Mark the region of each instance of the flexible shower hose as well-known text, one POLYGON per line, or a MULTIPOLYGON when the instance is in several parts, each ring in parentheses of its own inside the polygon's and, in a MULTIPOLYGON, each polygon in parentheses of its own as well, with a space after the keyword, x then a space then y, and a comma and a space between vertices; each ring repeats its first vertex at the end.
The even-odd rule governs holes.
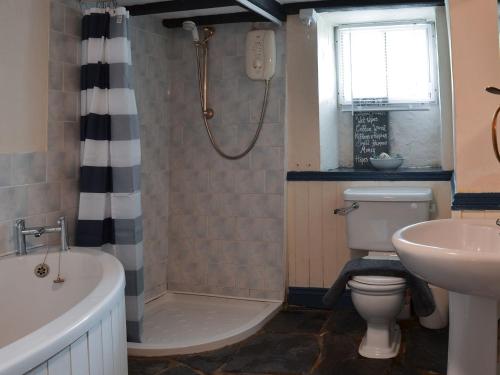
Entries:
POLYGON ((249 145, 240 153, 233 155, 228 154, 221 149, 216 140, 211 130, 204 112, 203 103, 203 90, 202 83, 203 75, 201 66, 199 49, 205 47, 200 47, 195 44, 197 65, 198 77, 199 91, 201 111, 202 117, 207 134, 212 145, 218 154, 227 159, 232 160, 241 159, 251 151, 255 145, 258 139, 263 126, 264 119, 267 107, 270 84, 270 79, 265 81, 265 91, 257 129, 249 145))

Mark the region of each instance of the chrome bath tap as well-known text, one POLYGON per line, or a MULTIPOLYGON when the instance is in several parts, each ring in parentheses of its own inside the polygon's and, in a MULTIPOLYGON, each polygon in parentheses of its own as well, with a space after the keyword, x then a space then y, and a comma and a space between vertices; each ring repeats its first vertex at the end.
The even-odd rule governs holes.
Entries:
POLYGON ((61 251, 65 251, 69 249, 67 235, 67 231, 65 217, 61 216, 57 221, 57 226, 51 227, 38 227, 26 228, 24 219, 20 219, 16 221, 16 226, 17 250, 16 255, 27 255, 26 240, 26 236, 31 235, 38 238, 45 233, 60 233, 61 247, 61 251))

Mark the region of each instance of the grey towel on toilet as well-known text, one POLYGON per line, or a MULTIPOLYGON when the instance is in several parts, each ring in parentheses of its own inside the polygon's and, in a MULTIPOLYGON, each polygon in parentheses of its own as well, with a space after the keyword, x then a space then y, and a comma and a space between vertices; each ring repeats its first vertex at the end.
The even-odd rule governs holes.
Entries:
POLYGON ((361 258, 354 259, 346 263, 337 279, 328 291, 323 298, 323 302, 326 306, 333 307, 344 292, 347 283, 353 276, 385 276, 400 277, 406 279, 407 285, 411 292, 412 301, 414 310, 417 316, 423 317, 431 315, 435 309, 435 302, 427 282, 409 273, 399 260, 375 259, 368 259, 361 258))

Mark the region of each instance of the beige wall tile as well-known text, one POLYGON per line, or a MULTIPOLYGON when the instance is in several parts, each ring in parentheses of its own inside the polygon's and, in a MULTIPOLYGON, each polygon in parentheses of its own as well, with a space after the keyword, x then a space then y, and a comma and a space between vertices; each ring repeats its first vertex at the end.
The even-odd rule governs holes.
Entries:
POLYGON ((53 1, 51 1, 50 8, 50 28, 55 31, 64 32, 64 19, 65 7, 60 3, 53 1))
POLYGON ((69 35, 72 35, 76 37, 80 37, 81 33, 81 13, 76 9, 70 7, 66 7, 64 17, 64 32, 69 35))

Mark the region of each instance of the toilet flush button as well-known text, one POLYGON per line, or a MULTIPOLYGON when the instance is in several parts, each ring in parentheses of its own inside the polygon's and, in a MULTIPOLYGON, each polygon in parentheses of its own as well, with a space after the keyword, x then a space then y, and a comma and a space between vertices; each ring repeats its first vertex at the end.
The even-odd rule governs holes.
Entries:
POLYGON ((417 204, 415 203, 411 203, 410 207, 413 209, 416 209, 417 208, 417 204))

